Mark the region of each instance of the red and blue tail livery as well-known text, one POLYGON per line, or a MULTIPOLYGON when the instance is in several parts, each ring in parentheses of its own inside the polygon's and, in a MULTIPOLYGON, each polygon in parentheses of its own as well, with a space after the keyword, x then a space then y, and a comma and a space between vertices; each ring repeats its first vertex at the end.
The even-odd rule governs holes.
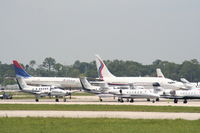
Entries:
POLYGON ((16 60, 13 60, 14 69, 15 69, 16 76, 21 77, 22 77, 26 78, 31 77, 24 69, 16 60))

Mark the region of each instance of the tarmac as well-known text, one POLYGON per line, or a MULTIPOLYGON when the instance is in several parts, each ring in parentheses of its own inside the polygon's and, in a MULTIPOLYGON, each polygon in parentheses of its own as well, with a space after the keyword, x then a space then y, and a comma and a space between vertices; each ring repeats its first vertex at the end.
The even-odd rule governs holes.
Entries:
POLYGON ((60 98, 59 102, 55 102, 55 100, 54 98, 50 99, 40 99, 39 102, 35 102, 35 99, 16 99, 0 100, 0 104, 67 104, 81 104, 81 105, 85 104, 89 104, 106 105, 136 105, 153 106, 178 106, 195 107, 200 107, 200 100, 188 100, 188 103, 186 104, 183 103, 183 100, 178 100, 180 101, 176 104, 172 101, 174 100, 164 99, 160 99, 160 101, 158 102, 152 103, 151 101, 149 102, 146 101, 146 99, 135 99, 135 102, 131 103, 126 101, 126 99, 122 104, 121 102, 117 102, 117 99, 109 98, 104 98, 102 102, 99 101, 98 97, 94 96, 73 96, 72 99, 67 99, 66 103, 65 101, 64 103, 62 98, 61 100, 60 98))
MULTIPOLYGON (((22 110, 0 110, 0 117, 49 117, 80 118, 117 118, 138 119, 179 119, 192 120, 196 120, 200 119, 200 113, 189 113, 157 112, 141 112, 119 111, 40 111, 30 110, 26 111, 22 110)), ((107 105, 130 105, 130 106, 134 105, 155 106, 177 106, 196 107, 200 107, 200 100, 189 100, 187 104, 185 104, 180 100, 178 104, 173 103, 173 100, 166 99, 162 99, 158 102, 152 103, 153 102, 148 102, 144 99, 136 99, 134 103, 126 102, 122 102, 124 103, 117 102, 117 99, 109 98, 105 98, 104 97, 103 102, 99 102, 99 101, 98 97, 94 96, 73 96, 72 99, 67 99, 67 102, 63 102, 62 98, 61 100, 60 98, 60 102, 55 102, 55 98, 49 99, 42 99, 41 98, 39 102, 37 102, 36 103, 34 99, 16 99, 0 100, 0 105, 3 104, 62 104, 66 105, 77 104, 82 105, 86 104, 107 105)))
POLYGON ((48 117, 67 118, 118 118, 137 119, 179 119, 192 120, 196 120, 200 119, 200 113, 174 113, 156 112, 137 112, 119 111, 34 111, 36 110, 22 111, 16 110, 12 111, 6 110, 2 110, 4 111, 0 111, 0 117, 48 117))

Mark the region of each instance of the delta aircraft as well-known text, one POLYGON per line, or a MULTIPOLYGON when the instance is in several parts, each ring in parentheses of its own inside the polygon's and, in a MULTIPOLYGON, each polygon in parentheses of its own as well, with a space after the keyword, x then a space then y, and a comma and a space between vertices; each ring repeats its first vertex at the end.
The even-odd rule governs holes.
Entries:
POLYGON ((16 79, 19 87, 21 91, 26 93, 30 93, 34 95, 35 95, 35 101, 38 102, 40 97, 49 96, 54 96, 56 97, 55 101, 58 102, 59 102, 59 98, 62 97, 64 98, 64 102, 66 102, 66 100, 65 96, 71 96, 72 91, 63 90, 63 89, 57 87, 47 86, 33 86, 27 85, 23 77, 17 77, 16 79))
POLYGON ((62 88, 73 89, 71 88, 76 89, 80 89, 81 87, 80 81, 79 78, 62 77, 34 77, 28 74, 20 64, 15 60, 14 59, 13 63, 16 75, 16 77, 23 77, 25 81, 28 85, 37 85, 50 86, 54 86, 62 88))
POLYGON ((165 76, 158 71, 160 70, 156 71, 160 74, 159 77, 117 77, 112 74, 108 69, 101 58, 97 55, 96 56, 96 65, 98 73, 99 78, 104 81, 108 83, 110 85, 123 85, 129 83, 134 83, 135 86, 144 86, 144 87, 149 89, 153 89, 152 85, 154 84, 152 83, 159 83, 162 88, 169 89, 178 89, 182 87, 183 85, 183 83, 174 81, 170 79, 163 77, 165 76))
POLYGON ((83 90, 89 93, 92 93, 98 95, 100 99, 100 101, 102 101, 101 97, 118 97, 118 101, 120 102, 124 102, 123 98, 124 99, 127 99, 128 102, 130 98, 130 102, 134 102, 134 99, 141 98, 150 99, 148 100, 153 99, 152 102, 154 103, 157 98, 158 100, 160 96, 157 92, 156 87, 153 91, 149 89, 145 89, 140 87, 141 86, 137 87, 138 86, 130 87, 126 88, 126 89, 114 86, 111 87, 107 86, 102 87, 100 86, 93 86, 89 83, 85 77, 84 78, 80 78, 80 81, 82 85, 83 90))

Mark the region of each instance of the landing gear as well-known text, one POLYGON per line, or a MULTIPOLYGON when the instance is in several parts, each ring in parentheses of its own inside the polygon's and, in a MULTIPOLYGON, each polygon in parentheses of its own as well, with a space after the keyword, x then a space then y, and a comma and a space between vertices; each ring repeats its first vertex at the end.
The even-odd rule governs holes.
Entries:
POLYGON ((118 102, 124 103, 123 102, 125 101, 121 98, 117 100, 119 101, 118 102))
POLYGON ((127 102, 129 102, 129 99, 127 97, 127 102))
POLYGON ((174 103, 178 103, 178 99, 174 99, 174 103))
POLYGON ((134 99, 132 99, 131 98, 130 103, 133 103, 134 101, 134 99))
POLYGON ((103 101, 101 97, 99 97, 99 101, 102 102, 103 101))
POLYGON ((57 102, 59 102, 59 99, 57 98, 54 100, 57 102))
POLYGON ((186 104, 187 103, 187 99, 184 99, 183 103, 186 104))
POLYGON ((39 99, 37 98, 34 100, 37 102, 39 102, 39 99))
POLYGON ((156 101, 159 101, 161 99, 157 98, 156 97, 156 101))
POLYGON ((69 96, 69 99, 71 99, 71 93, 69 96))
POLYGON ((63 101, 66 102, 66 98, 64 98, 63 101))
POLYGON ((150 101, 150 98, 147 98, 147 101, 150 101))
POLYGON ((122 98, 120 102, 123 103, 124 101, 122 98))
POLYGON ((155 103, 155 100, 152 100, 152 103, 155 103))

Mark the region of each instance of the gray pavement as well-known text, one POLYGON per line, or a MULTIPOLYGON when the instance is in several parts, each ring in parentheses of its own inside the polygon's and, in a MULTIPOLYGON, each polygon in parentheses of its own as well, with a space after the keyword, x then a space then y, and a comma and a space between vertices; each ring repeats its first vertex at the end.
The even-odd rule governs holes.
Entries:
POLYGON ((182 100, 178 101, 180 102, 176 104, 173 103, 173 100, 166 99, 162 99, 158 102, 152 103, 153 102, 148 102, 144 99, 136 99, 134 103, 127 102, 121 103, 117 102, 117 99, 109 98, 105 98, 104 97, 103 102, 99 102, 99 101, 98 97, 94 96, 74 96, 73 99, 67 99, 67 102, 63 102, 63 99, 60 99, 60 102, 55 102, 55 99, 40 99, 40 101, 36 103, 34 99, 18 99, 0 100, 0 104, 90 104, 107 105, 136 105, 153 106, 179 106, 196 107, 200 107, 200 100, 188 100, 188 103, 186 104, 184 104, 182 100))
POLYGON ((192 120, 196 120, 200 119, 200 113, 174 113, 156 112, 137 112, 119 111, 30 111, 10 111, 4 110, 6 111, 0 111, 0 117, 48 117, 75 118, 118 118, 137 119, 179 119, 192 120))

